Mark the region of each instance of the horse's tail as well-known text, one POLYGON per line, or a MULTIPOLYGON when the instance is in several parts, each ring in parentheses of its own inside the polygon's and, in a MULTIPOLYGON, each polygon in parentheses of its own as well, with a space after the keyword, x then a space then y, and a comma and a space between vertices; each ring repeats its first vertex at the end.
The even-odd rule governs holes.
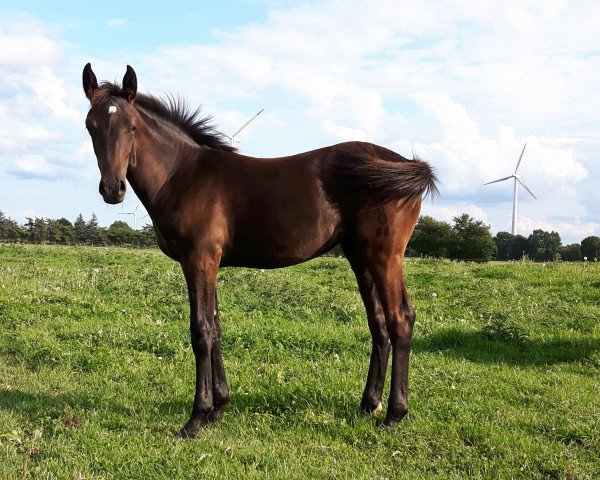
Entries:
POLYGON ((434 169, 426 162, 418 158, 410 160, 385 148, 369 144, 358 144, 361 148, 356 148, 356 144, 350 144, 353 148, 349 151, 345 149, 330 154, 329 159, 328 191, 330 196, 335 202, 352 206, 359 209, 371 207, 395 201, 401 201, 401 205, 427 196, 434 197, 439 195, 438 182, 434 169))

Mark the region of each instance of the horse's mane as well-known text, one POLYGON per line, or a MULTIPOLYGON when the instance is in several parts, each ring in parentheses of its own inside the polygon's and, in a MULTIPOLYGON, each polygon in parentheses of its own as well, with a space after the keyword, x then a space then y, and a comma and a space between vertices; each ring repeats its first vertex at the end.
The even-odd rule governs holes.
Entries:
MULTIPOLYGON (((174 125, 184 132, 199 145, 207 146, 213 148, 226 151, 237 151, 222 134, 215 129, 210 115, 201 116, 201 106, 192 111, 181 97, 176 97, 170 94, 166 94, 165 98, 160 98, 153 95, 137 93, 134 104, 174 125)), ((127 98, 120 86, 115 83, 103 82, 95 92, 92 98, 92 104, 97 105, 105 102, 111 97, 127 98)))

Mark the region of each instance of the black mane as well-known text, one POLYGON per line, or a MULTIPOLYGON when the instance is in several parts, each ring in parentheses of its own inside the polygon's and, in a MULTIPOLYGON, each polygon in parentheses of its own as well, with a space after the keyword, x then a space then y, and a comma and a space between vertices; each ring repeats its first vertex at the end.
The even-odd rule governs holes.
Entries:
MULTIPOLYGON (((211 115, 201 116, 201 106, 192 111, 182 98, 167 94, 165 98, 160 98, 153 95, 137 93, 134 104, 174 125, 184 132, 199 145, 207 146, 213 148, 226 151, 236 151, 236 148, 232 147, 229 142, 211 123, 212 119, 211 115)), ((102 103, 110 97, 124 97, 121 87, 115 83, 103 82, 94 95, 93 103, 102 103)))

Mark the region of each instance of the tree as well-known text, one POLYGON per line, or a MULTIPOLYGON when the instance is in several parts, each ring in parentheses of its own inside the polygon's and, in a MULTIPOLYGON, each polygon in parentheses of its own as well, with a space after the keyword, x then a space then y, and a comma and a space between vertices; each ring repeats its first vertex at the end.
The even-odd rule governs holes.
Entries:
POLYGON ((497 252, 497 248, 490 231, 490 226, 485 224, 481 221, 475 220, 466 213, 454 218, 454 225, 452 228, 456 239, 450 252, 454 258, 488 260, 492 259, 497 252))
POLYGON ((152 224, 147 224, 142 228, 141 235, 141 246, 148 247, 156 247, 157 243, 156 232, 152 224))
POLYGON ((572 244, 560 247, 559 252, 563 260, 570 261, 581 261, 582 257, 581 256, 581 251, 580 244, 574 243, 576 244, 572 244))
POLYGON ((34 222, 35 228, 35 243, 45 243, 48 239, 48 231, 47 224, 45 219, 36 217, 34 222))
POLYGON ((6 239, 6 235, 5 231, 7 223, 7 218, 4 213, 0 209, 0 240, 2 240, 6 239))
POLYGON ((105 230, 99 226, 98 218, 95 213, 92 213, 92 217, 90 219, 85 225, 85 231, 86 243, 89 243, 93 245, 105 245, 105 230))
POLYGON ((24 234, 23 230, 16 221, 5 215, 4 212, 0 211, 0 241, 16 242, 24 238, 24 234))
POLYGON ((125 221, 116 221, 107 228, 106 235, 110 243, 114 245, 137 245, 138 243, 139 232, 133 229, 125 221))
POLYGON ((446 222, 436 220, 429 216, 421 216, 415 228, 407 249, 410 254, 437 257, 449 257, 450 248, 454 240, 454 233, 451 226, 446 222))
POLYGON ((528 238, 529 247, 528 252, 531 258, 538 261, 547 261, 552 260, 559 251, 561 244, 560 236, 556 231, 549 232, 539 229, 533 231, 531 235, 528 238))
POLYGON ((509 246, 508 257, 509 260, 518 260, 522 259, 525 254, 528 254, 529 250, 529 246, 528 239, 521 235, 517 234, 512 240, 509 246))
POLYGON ((587 257, 588 261, 594 261, 594 259, 600 259, 600 237, 596 236, 588 236, 582 240, 581 245, 581 252, 582 258, 587 257))
POLYGON ((75 231, 73 226, 70 221, 65 218, 62 218, 58 220, 47 220, 48 230, 48 239, 50 243, 67 244, 72 244, 75 240, 75 231))
POLYGON ((34 219, 30 217, 27 217, 27 221, 24 226, 25 232, 25 237, 28 242, 35 243, 43 243, 47 240, 48 234, 46 221, 42 218, 37 217, 34 219))
POLYGON ((73 225, 75 237, 75 241, 80 244, 86 244, 86 223, 84 219, 82 214, 80 213, 77 217, 73 225))
POLYGON ((10 242, 17 242, 25 238, 25 235, 23 230, 16 221, 10 218, 5 216, 3 212, 0 211, 0 240, 10 242))
POLYGON ((501 231, 496 234, 493 239, 497 247, 496 260, 510 260, 511 258, 510 252, 511 246, 515 239, 515 235, 505 231, 501 231))

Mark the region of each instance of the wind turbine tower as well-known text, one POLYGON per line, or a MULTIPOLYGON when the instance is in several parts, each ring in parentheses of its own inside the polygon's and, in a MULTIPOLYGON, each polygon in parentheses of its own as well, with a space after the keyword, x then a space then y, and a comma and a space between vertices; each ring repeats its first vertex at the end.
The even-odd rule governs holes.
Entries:
POLYGON ((245 128, 257 117, 265 110, 263 109, 262 109, 252 117, 239 128, 233 135, 229 135, 225 134, 230 140, 232 148, 233 147, 235 147, 236 142, 239 142, 239 139, 237 139, 237 135, 245 128))
POLYGON ((517 236, 518 226, 518 184, 521 184, 531 195, 535 199, 537 199, 530 189, 527 186, 524 182, 521 177, 517 172, 522 160, 525 149, 527 144, 525 144, 522 151, 517 163, 515 170, 513 174, 509 176, 485 183, 484 185, 487 185, 495 183, 504 181, 512 178, 514 180, 513 201, 512 228, 512 234, 517 236))

